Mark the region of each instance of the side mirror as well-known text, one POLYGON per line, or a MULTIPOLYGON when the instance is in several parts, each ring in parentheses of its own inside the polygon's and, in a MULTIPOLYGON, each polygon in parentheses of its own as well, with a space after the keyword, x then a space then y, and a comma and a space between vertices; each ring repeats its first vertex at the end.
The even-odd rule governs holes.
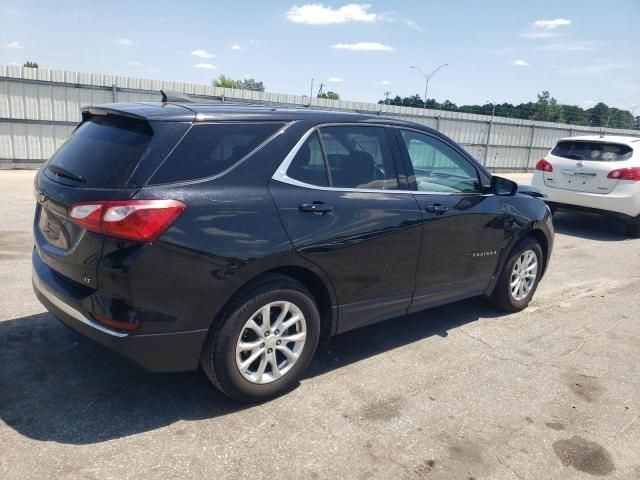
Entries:
POLYGON ((491 183, 489 188, 489 192, 496 195, 505 196, 510 196, 515 195, 518 189, 518 185, 517 183, 505 178, 497 176, 491 176, 491 183))

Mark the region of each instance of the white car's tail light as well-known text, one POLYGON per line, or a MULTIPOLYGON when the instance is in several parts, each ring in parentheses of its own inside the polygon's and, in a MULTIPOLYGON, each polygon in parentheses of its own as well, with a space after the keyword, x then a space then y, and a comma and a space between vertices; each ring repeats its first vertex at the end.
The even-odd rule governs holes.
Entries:
POLYGON ((630 167, 624 168, 614 170, 610 172, 607 176, 607 178, 619 180, 625 180, 640 181, 640 167, 630 167))
POLYGON ((552 164, 545 159, 540 159, 537 163, 535 167, 536 170, 540 171, 549 172, 553 172, 553 168, 552 164))

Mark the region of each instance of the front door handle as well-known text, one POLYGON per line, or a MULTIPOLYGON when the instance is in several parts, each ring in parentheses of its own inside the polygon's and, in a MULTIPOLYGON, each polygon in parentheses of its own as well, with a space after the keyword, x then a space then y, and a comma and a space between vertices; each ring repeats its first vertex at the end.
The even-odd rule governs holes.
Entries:
POLYGON ((309 212, 313 213, 322 214, 329 213, 333 211, 333 207, 322 202, 315 202, 311 203, 306 203, 300 204, 298 208, 300 212, 309 212))
POLYGON ((435 205, 431 205, 424 207, 427 212, 433 213, 437 215, 441 215, 442 214, 448 210, 448 207, 438 204, 433 204, 435 205))

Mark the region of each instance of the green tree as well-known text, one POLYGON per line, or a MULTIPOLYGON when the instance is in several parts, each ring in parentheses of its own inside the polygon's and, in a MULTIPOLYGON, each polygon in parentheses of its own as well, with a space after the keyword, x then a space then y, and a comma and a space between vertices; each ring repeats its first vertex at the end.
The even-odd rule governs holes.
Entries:
POLYGON ((634 119, 631 113, 627 111, 614 108, 611 108, 609 111, 610 116, 609 123, 609 127, 614 128, 627 129, 631 129, 634 124, 634 119))
POLYGON ((39 66, 36 62, 28 61, 23 64, 23 67, 30 68, 35 68, 35 69, 39 68, 39 66))
MULTIPOLYGON (((603 103, 599 103, 589 110, 585 110, 578 106, 572 105, 560 105, 547 90, 538 95, 538 101, 523 103, 516 105, 505 103, 495 105, 495 116, 524 119, 530 119, 572 124, 577 125, 608 126, 613 128, 640 129, 640 116, 634 117, 629 111, 610 108, 603 103)), ((429 99, 426 106, 431 109, 454 111, 474 114, 491 115, 493 111, 493 104, 489 103, 482 105, 462 105, 458 106, 447 99, 441 104, 434 99, 429 99)), ((406 106, 422 108, 424 103, 420 95, 416 94, 405 98, 398 95, 387 100, 381 100, 377 103, 386 103, 391 105, 406 106)))
POLYGON ((587 115, 585 111, 581 107, 572 105, 562 105, 566 122, 575 125, 587 125, 587 115))
POLYGON ((213 81, 213 85, 216 87, 229 88, 239 89, 241 86, 241 80, 235 80, 222 74, 218 78, 213 81))
POLYGON ((256 81, 255 79, 251 78, 247 78, 242 81, 242 83, 241 88, 245 90, 257 91, 264 92, 265 88, 263 82, 261 81, 256 81))
POLYGON ((262 81, 257 81, 253 78, 249 78, 242 80, 237 80, 222 74, 212 82, 215 87, 239 89, 249 90, 256 91, 264 91, 265 89, 264 85, 262 81))
POLYGON ((599 102, 592 108, 587 110, 588 124, 591 126, 607 126, 609 121, 609 108, 605 103, 599 102))
POLYGON ((558 122, 564 122, 564 115, 562 105, 558 104, 556 99, 550 96, 549 91, 543 91, 542 93, 537 95, 538 99, 534 110, 530 119, 541 121, 558 122))
POLYGON ((445 100, 442 104, 441 106, 443 110, 451 111, 455 111, 458 110, 458 106, 454 103, 448 100, 445 100))
POLYGON ((338 93, 331 91, 329 91, 325 93, 319 93, 317 97, 317 98, 321 98, 335 100, 340 100, 340 97, 338 93))

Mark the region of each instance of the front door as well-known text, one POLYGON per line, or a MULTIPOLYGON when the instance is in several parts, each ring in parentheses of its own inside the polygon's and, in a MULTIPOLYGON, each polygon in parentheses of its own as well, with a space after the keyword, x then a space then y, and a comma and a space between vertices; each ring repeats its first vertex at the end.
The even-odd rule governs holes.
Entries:
POLYGON ((423 236, 421 253, 416 274, 416 289, 410 311, 419 310, 423 308, 483 293, 496 269, 504 237, 502 204, 499 198, 492 194, 484 193, 478 170, 468 158, 456 147, 435 136, 411 130, 398 129, 396 135, 403 151, 411 188, 420 207, 423 220, 423 236))
POLYGON ((410 304, 415 284, 415 266, 418 259, 422 233, 420 212, 412 193, 401 192, 396 167, 385 127, 378 126, 341 125, 315 129, 275 175, 269 186, 279 210, 285 229, 298 252, 324 270, 333 282, 338 299, 339 331, 343 331, 404 313, 410 304))

